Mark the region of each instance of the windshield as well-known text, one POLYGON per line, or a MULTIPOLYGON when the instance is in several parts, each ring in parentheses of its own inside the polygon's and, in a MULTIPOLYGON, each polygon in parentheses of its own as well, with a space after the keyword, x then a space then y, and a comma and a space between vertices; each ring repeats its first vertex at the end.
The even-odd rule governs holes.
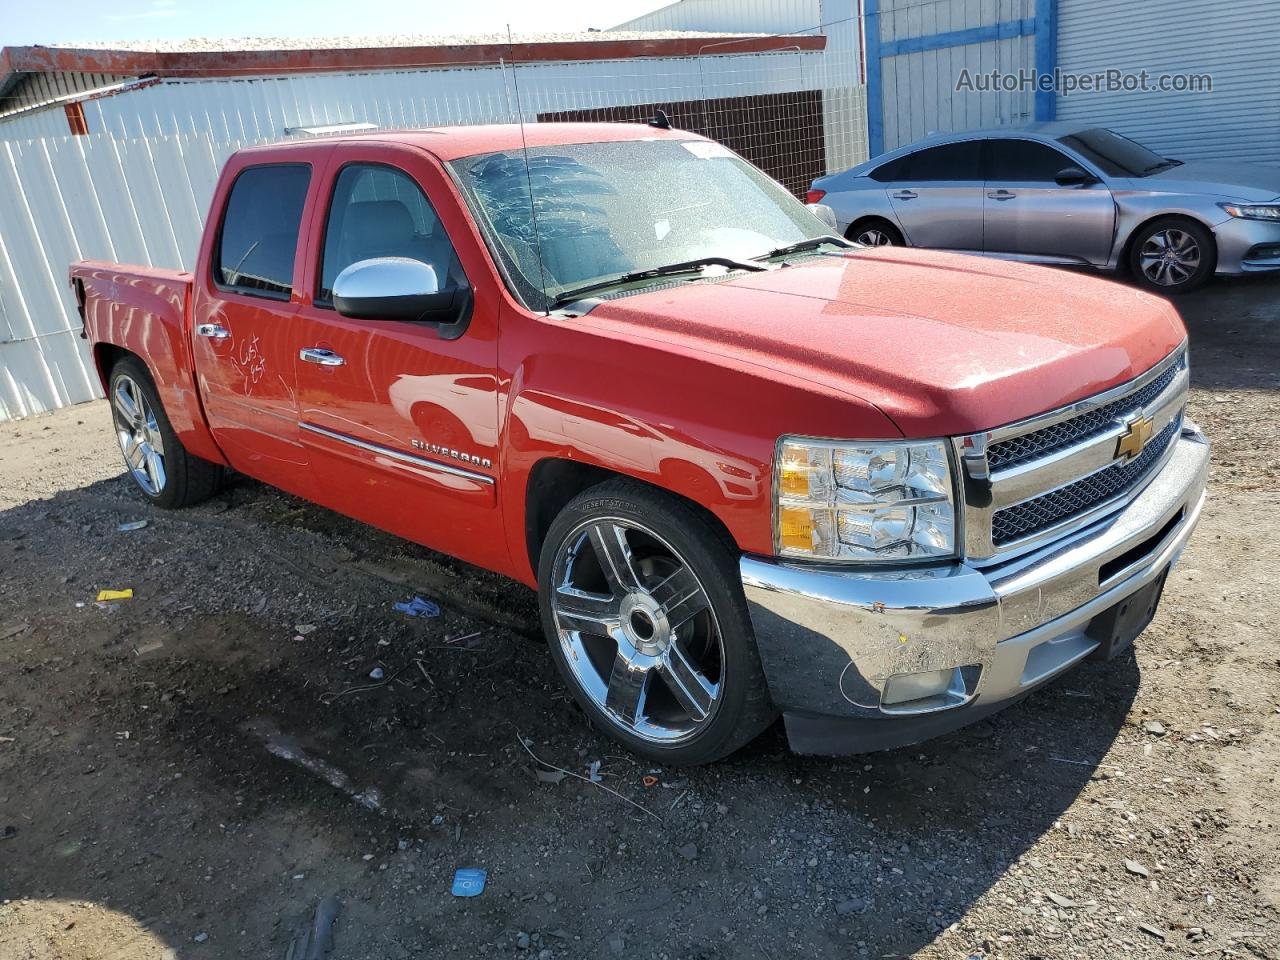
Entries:
POLYGON ((450 166, 517 295, 531 308, 544 309, 565 291, 629 274, 709 257, 742 260, 763 256, 778 247, 827 234, 829 228, 777 183, 721 145, 706 141, 642 140, 529 148, 527 173, 522 151, 490 153, 453 161, 450 166), (539 256, 530 204, 531 188, 535 203, 539 256))
POLYGON ((1172 165, 1177 162, 1167 160, 1139 144, 1113 131, 1102 128, 1096 128, 1059 138, 1059 142, 1077 151, 1111 176, 1137 177, 1145 176, 1172 165))

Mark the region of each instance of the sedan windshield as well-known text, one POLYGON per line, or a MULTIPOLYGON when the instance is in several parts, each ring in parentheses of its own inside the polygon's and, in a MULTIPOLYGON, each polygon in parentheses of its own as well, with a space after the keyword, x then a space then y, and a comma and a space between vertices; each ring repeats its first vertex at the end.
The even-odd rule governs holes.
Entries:
POLYGON ((763 257, 778 248, 825 235, 830 229, 778 184, 721 145, 706 141, 639 140, 529 148, 526 159, 520 150, 466 157, 450 165, 515 293, 532 309, 545 309, 567 291, 619 283, 651 282, 674 271, 662 269, 676 265, 696 279, 704 269, 736 270, 735 263, 763 257), (652 277, 634 277, 652 271, 652 277))
POLYGON ((1113 131, 1103 128, 1095 128, 1059 138, 1059 142, 1075 150, 1099 167, 1109 176, 1144 177, 1179 163, 1162 157, 1143 146, 1113 131))

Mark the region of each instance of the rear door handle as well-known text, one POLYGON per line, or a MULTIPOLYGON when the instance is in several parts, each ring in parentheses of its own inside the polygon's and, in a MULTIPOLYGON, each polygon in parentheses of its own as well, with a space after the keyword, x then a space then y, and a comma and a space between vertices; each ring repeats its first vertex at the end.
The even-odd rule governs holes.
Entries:
POLYGON ((1017 194, 1010 191, 1001 189, 996 191, 987 193, 987 197, 994 200, 1001 201, 1010 200, 1016 198, 1017 194))
POLYGON ((344 358, 330 350, 323 348, 313 347, 300 350, 299 356, 302 361, 330 367, 342 366, 345 362, 344 358))
POLYGON ((196 328, 196 335, 217 340, 228 339, 231 335, 230 331, 224 327, 214 323, 201 323, 196 328))
POLYGON ((891 195, 893 199, 906 200, 916 199, 919 195, 915 192, 910 190, 900 190, 895 192, 891 195))

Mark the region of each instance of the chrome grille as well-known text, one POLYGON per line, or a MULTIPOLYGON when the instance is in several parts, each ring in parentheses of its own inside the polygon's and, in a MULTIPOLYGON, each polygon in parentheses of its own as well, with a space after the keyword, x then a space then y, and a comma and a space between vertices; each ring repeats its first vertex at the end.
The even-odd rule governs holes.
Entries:
MULTIPOLYGON (((1043 495, 995 512, 992 518, 992 542, 998 548, 1050 527, 1063 520, 1099 506, 1135 486, 1143 479, 1178 435, 1183 420, 1180 414, 1151 440, 1139 456, 1127 463, 1116 463, 1105 469, 1043 495)), ((1120 401, 1122 410, 1133 407, 1135 394, 1120 401)), ((1150 395, 1147 402, 1158 395, 1158 391, 1150 395)))
POLYGON ((1026 463, 1104 433, 1113 428, 1117 419, 1144 407, 1159 396, 1174 380, 1185 367, 1185 353, 1158 377, 1132 393, 1075 417, 1029 433, 992 444, 988 449, 989 470, 995 471, 1026 463))

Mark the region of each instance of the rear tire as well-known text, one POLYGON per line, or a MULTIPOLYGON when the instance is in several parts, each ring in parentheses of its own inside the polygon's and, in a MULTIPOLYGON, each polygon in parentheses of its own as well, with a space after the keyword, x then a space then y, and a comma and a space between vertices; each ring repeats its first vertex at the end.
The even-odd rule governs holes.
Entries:
POLYGON ((905 240, 900 230, 888 221, 878 217, 866 217, 854 222, 846 232, 846 239, 868 246, 905 246, 905 240))
POLYGON ((1177 295, 1189 292, 1203 285, 1214 272, 1216 265, 1216 244, 1210 231, 1198 222, 1182 217, 1163 217, 1142 226, 1134 235, 1129 245, 1128 266, 1133 277, 1145 288, 1168 295, 1177 295))
POLYGON ((569 503, 554 520, 542 548, 539 566, 539 601, 544 630, 554 660, 573 695, 596 727, 635 753, 658 763, 677 765, 704 764, 723 758, 755 738, 776 719, 758 656, 735 555, 720 531, 686 502, 634 481, 617 479, 586 490, 569 503))
POLYGON ((218 490, 223 477, 223 468, 186 451, 173 429, 145 364, 136 356, 125 356, 112 367, 109 382, 109 397, 117 437, 129 476, 146 499, 157 506, 169 509, 190 506, 205 500, 218 490))

